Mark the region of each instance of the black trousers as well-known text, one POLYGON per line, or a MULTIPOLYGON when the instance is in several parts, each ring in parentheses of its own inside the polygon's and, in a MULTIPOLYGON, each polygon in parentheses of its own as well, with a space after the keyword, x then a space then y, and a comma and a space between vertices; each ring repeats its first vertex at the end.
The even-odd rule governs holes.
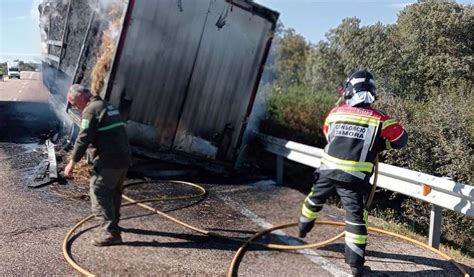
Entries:
POLYGON ((311 192, 306 199, 304 204, 306 208, 315 213, 319 213, 327 199, 335 190, 339 196, 346 212, 345 243, 345 259, 347 264, 354 267, 358 267, 363 266, 365 259, 365 251, 368 233, 367 226, 367 213, 366 206, 369 193, 371 189, 371 185, 369 182, 351 183, 342 182, 330 179, 320 174, 313 187, 311 192))

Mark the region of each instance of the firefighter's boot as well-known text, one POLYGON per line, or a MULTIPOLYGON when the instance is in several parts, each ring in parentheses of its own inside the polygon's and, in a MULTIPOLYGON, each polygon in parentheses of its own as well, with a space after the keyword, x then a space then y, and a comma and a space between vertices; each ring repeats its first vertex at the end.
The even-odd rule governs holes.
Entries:
POLYGON ((363 272, 364 270, 363 266, 359 266, 361 267, 351 267, 352 276, 356 277, 360 277, 363 276, 363 272))
POLYGON ((298 226, 299 232, 298 236, 301 238, 305 238, 307 233, 311 231, 314 225, 315 220, 314 219, 310 219, 306 217, 302 216, 301 215, 299 221, 298 226))

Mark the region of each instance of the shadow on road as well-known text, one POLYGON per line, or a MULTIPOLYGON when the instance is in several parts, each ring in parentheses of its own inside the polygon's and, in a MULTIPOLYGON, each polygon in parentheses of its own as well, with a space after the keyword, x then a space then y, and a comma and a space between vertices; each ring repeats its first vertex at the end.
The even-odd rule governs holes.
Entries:
MULTIPOLYGON (((123 231, 125 233, 131 233, 141 235, 163 237, 169 237, 185 241, 180 242, 167 242, 167 243, 155 241, 156 240, 148 241, 126 241, 122 244, 124 245, 136 247, 160 247, 183 248, 211 249, 226 250, 236 250, 243 242, 235 242, 230 240, 217 238, 204 235, 198 235, 182 233, 163 232, 159 231, 139 229, 133 228, 124 228, 123 231)), ((240 237, 235 239, 241 239, 240 237)))
MULTIPOLYGON (((412 264, 422 265, 437 268, 437 270, 432 269, 414 272, 404 271, 393 271, 391 270, 388 272, 380 270, 369 269, 364 276, 414 276, 412 275, 421 276, 452 276, 453 272, 459 272, 451 262, 439 258, 439 259, 413 255, 396 253, 390 253, 368 250, 366 253, 366 264, 372 263, 373 264, 378 263, 387 264, 385 263, 394 264, 400 264, 400 268, 406 267, 412 264)), ((344 253, 344 244, 340 243, 336 243, 320 248, 323 250, 344 253)), ((472 273, 473 268, 465 265, 461 265, 465 270, 472 273)))

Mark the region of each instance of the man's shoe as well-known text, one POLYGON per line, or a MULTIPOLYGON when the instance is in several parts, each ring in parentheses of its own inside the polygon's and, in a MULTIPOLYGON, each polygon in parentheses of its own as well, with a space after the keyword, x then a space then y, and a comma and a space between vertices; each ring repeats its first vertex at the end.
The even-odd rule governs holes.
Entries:
POLYGON ((92 244, 95 246, 99 247, 120 244, 123 242, 120 233, 118 233, 106 232, 101 238, 93 240, 92 244))
POLYGON ((363 275, 364 268, 361 266, 359 267, 351 267, 351 271, 353 276, 356 277, 364 276, 363 275))
POLYGON ((300 217, 300 220, 298 224, 299 234, 297 235, 301 238, 305 238, 307 233, 310 232, 314 225, 315 220, 311 220, 306 222, 302 221, 300 217))

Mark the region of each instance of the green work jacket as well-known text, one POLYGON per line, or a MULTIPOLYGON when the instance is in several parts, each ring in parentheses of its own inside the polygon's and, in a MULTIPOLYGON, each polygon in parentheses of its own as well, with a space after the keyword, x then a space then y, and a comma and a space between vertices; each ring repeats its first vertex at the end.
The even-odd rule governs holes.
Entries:
POLYGON ((131 160, 131 152, 125 128, 125 124, 122 119, 119 112, 111 104, 97 96, 93 96, 83 111, 79 135, 75 143, 72 155, 72 160, 77 163, 86 152, 87 148, 91 145, 93 149, 92 153, 94 166, 101 168, 127 168, 131 160))

